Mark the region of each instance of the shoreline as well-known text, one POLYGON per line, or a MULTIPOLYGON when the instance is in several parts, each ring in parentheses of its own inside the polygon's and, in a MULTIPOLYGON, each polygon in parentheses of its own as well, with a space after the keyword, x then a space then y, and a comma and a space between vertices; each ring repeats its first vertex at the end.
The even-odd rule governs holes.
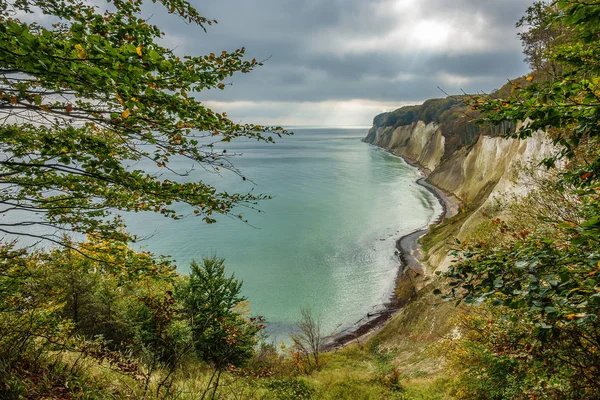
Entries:
POLYGON ((386 322, 398 313, 412 298, 416 293, 416 288, 412 282, 413 278, 423 274, 422 263, 418 260, 422 256, 421 247, 418 242, 420 238, 428 232, 430 226, 439 224, 445 219, 457 214, 459 206, 459 200, 426 181, 431 172, 413 161, 384 149, 393 155, 401 158, 409 165, 418 169, 422 176, 415 182, 432 193, 442 207, 442 212, 423 228, 405 235, 396 240, 396 249, 400 263, 397 272, 393 289, 388 302, 384 304, 381 311, 369 313, 360 320, 341 332, 325 337, 322 351, 333 351, 344 347, 354 342, 360 343, 382 329, 386 322), (398 291, 403 289, 409 292, 399 297, 398 291))

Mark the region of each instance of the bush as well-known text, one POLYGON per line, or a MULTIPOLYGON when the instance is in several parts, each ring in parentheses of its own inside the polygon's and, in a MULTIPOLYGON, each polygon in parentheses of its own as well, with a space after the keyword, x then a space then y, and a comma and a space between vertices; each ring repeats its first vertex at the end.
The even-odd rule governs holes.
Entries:
POLYGON ((301 378, 286 378, 284 379, 279 379, 268 381, 264 384, 266 388, 270 389, 275 398, 281 400, 312 399, 315 393, 314 388, 305 380, 301 378))
MULTIPOLYGON (((569 337, 556 337, 550 342, 540 341, 535 333, 537 328, 526 315, 507 309, 488 305, 476 310, 471 310, 471 315, 463 315, 460 319, 461 335, 443 342, 440 346, 446 357, 448 372, 458 376, 453 393, 460 399, 523 400, 534 398, 539 399, 596 399, 597 390, 587 377, 577 372, 576 359, 583 363, 592 363, 594 349, 590 349, 591 353, 585 355, 569 337)), ((575 332, 571 332, 568 336, 577 337, 575 332)), ((589 373, 595 370, 592 364, 589 373)))

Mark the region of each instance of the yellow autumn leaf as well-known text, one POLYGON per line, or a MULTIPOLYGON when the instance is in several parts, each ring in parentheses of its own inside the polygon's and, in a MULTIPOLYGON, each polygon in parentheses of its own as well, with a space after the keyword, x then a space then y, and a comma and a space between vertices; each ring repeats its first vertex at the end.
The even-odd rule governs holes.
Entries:
POLYGON ((141 46, 137 46, 136 48, 136 52, 141 58, 142 54, 142 46, 140 45, 141 46))
POLYGON ((126 109, 127 110, 125 110, 120 114, 124 117, 123 118, 127 119, 129 117, 130 113, 130 111, 126 109))
POLYGON ((84 48, 83 48, 81 44, 77 44, 74 46, 78 53, 78 58, 83 59, 86 57, 86 52, 84 48))
POLYGON ((534 80, 534 76, 530 76, 532 75, 528 76, 527 76, 526 80, 530 82, 532 82, 534 80))

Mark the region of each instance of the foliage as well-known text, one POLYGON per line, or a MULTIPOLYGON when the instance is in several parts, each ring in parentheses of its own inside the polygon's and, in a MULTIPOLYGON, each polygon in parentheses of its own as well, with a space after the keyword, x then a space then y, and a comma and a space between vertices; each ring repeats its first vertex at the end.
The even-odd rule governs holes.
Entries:
POLYGON ((525 59, 529 64, 532 70, 539 73, 542 76, 552 78, 560 75, 563 71, 561 64, 549 58, 549 53, 553 48, 567 40, 568 34, 564 25, 560 23, 554 23, 559 13, 554 2, 537 1, 528 8, 525 15, 516 24, 517 28, 527 28, 526 30, 517 34, 522 42, 525 59))
MULTIPOLYGON (((516 124, 509 122, 502 123, 498 126, 490 124, 482 125, 473 122, 480 116, 480 112, 465 103, 466 95, 457 95, 439 99, 429 99, 419 106, 405 106, 394 111, 380 114, 375 117, 373 122, 374 128, 383 127, 395 129, 401 126, 409 126, 419 121, 426 123, 436 123, 445 139, 444 148, 444 155, 448 156, 458 149, 472 144, 477 137, 482 134, 495 135, 507 129, 514 130, 516 124)), ((373 141, 375 130, 371 130, 365 141, 373 141)), ((504 86, 490 95, 495 96, 506 90, 504 86)))
POLYGON ((441 117, 446 111, 457 105, 462 106, 462 100, 460 96, 452 96, 444 99, 432 99, 425 101, 421 106, 405 106, 391 112, 381 114, 375 117, 374 122, 374 126, 391 126, 396 127, 404 125, 409 125, 420 120, 426 123, 434 122, 438 123, 442 122, 441 117))
POLYGON ((179 279, 172 264, 166 259, 157 258, 148 253, 137 253, 122 243, 111 243, 92 238, 73 250, 74 244, 67 242, 65 249, 54 249, 47 256, 47 267, 50 272, 48 278, 49 282, 56 290, 55 298, 63 304, 62 318, 73 321, 77 333, 90 337, 101 336, 115 348, 124 348, 135 343, 147 343, 142 337, 146 334, 136 333, 137 329, 130 321, 142 324, 151 312, 152 306, 150 299, 171 298, 175 282, 179 279), (138 340, 132 341, 132 335, 141 335, 138 340))
POLYGON ((298 332, 295 332, 290 335, 293 343, 292 349, 294 356, 298 363, 299 368, 303 359, 307 365, 305 369, 309 371, 314 368, 319 368, 319 357, 324 338, 321 326, 321 321, 319 316, 315 316, 310 308, 302 308, 300 311, 301 317, 297 324, 298 332))
POLYGON ((236 367, 242 365, 252 357, 257 340, 256 336, 264 327, 262 318, 247 318, 245 314, 246 298, 241 295, 241 282, 236 280, 233 275, 226 279, 224 269, 224 259, 212 258, 203 260, 202 265, 192 261, 190 276, 181 289, 180 295, 185 305, 184 309, 190 325, 194 347, 199 358, 212 364, 219 370, 223 370, 230 365, 236 367))
POLYGON ((549 345, 539 339, 534 333, 537 328, 527 315, 510 309, 488 305, 461 316, 459 325, 461 334, 446 340, 442 343, 447 361, 446 370, 459 374, 459 378, 454 385, 454 394, 461 399, 559 399, 596 399, 597 389, 593 385, 591 371, 573 369, 573 362, 579 362, 578 358, 585 358, 588 354, 570 354, 575 347, 567 335, 549 345))
MULTIPOLYGON (((17 388, 13 383, 37 375, 63 386, 63 372, 57 372, 56 380, 50 376, 58 368, 77 369, 85 365, 77 374, 90 385, 103 386, 87 376, 89 369, 101 366, 131 380, 129 384, 140 395, 149 395, 150 388, 157 397, 175 395, 175 382, 185 364, 190 362, 202 365, 209 362, 219 367, 219 374, 230 365, 240 366, 254 354, 262 319, 247 319, 241 307, 245 299, 239 294, 241 283, 232 278, 224 278, 222 259, 205 260, 202 267, 194 263, 192 277, 185 279, 178 275, 170 262, 147 253, 137 253, 122 243, 110 243, 93 239, 80 245, 85 247, 85 255, 70 248, 71 244, 45 252, 39 251, 31 253, 8 246, 2 248, 0 270, 0 345, 0 390, 9 393, 34 393, 24 388, 17 388), (73 355, 74 361, 63 360, 69 354, 73 355), (199 357, 193 357, 195 348, 199 357)), ((217 390, 217 385, 210 384, 202 390, 217 390)))
POLYGON ((265 386, 269 388, 273 394, 275 399, 287 400, 298 399, 313 399, 315 391, 307 381, 301 378, 285 378, 283 379, 277 379, 266 382, 265 386))
MULTIPOLYGON (((489 299, 495 304, 515 308, 525 308, 536 314, 541 330, 550 329, 554 326, 574 323, 594 323, 600 310, 600 302, 595 289, 597 286, 596 275, 600 269, 600 254, 590 247, 576 245, 554 238, 549 238, 525 232, 512 232, 515 239, 500 245, 481 243, 462 246, 459 260, 447 274, 453 289, 453 297, 459 296, 469 304, 480 304, 489 299)), ((500 220, 496 220, 502 230, 511 232, 511 228, 500 220)))
MULTIPOLYGON (((495 337, 488 332, 479 336, 480 340, 467 343, 465 352, 490 368, 486 370, 489 375, 498 368, 502 369, 497 382, 509 377, 515 381, 532 380, 544 374, 551 376, 553 369, 560 369, 564 388, 561 393, 570 398, 585 398, 582 393, 596 392, 600 390, 595 374, 600 368, 599 343, 598 338, 600 309, 597 274, 600 269, 598 252, 591 247, 573 244, 569 233, 557 228, 552 236, 547 236, 547 230, 541 234, 537 232, 515 231, 504 221, 496 220, 497 228, 504 236, 503 240, 488 244, 484 243, 466 244, 462 246, 458 262, 450 268, 446 276, 452 289, 447 298, 457 298, 473 305, 487 304, 497 307, 504 307, 502 313, 494 313, 489 323, 503 341, 487 342, 495 337), (514 359, 527 354, 527 364, 517 363, 514 359), (502 358, 498 349, 501 344, 507 357, 502 358), (492 346, 491 354, 481 352, 492 346)), ((504 394, 498 398, 517 398, 521 389, 516 387, 514 397, 504 394)), ((497 384, 479 382, 491 388, 497 384)))
POLYGON ((446 299, 457 299, 471 305, 487 304, 490 308, 489 316, 482 320, 471 320, 467 325, 467 336, 454 347, 454 357, 458 357, 463 369, 459 385, 463 398, 491 398, 512 399, 529 398, 524 394, 537 395, 545 391, 549 398, 594 398, 588 394, 600 391, 595 374, 600 367, 600 359, 598 338, 600 307, 597 274, 600 270, 598 250, 592 244, 580 241, 581 236, 573 233, 570 227, 587 220, 594 211, 584 203, 574 187, 567 187, 557 176, 539 180, 525 198, 515 198, 506 207, 507 222, 498 218, 491 221, 487 235, 478 236, 479 241, 459 243, 456 261, 445 274, 451 290, 446 294, 446 299))
MULTIPOLYGON (((101 235, 102 239, 129 240, 135 239, 122 230, 122 222, 118 217, 110 218, 114 211, 155 211, 177 220, 185 214, 176 204, 187 204, 193 213, 209 223, 215 222, 214 213, 230 214, 236 205, 250 205, 263 196, 222 192, 198 179, 180 179, 198 166, 208 170, 230 169, 245 179, 230 163, 227 152, 214 150, 214 143, 243 137, 272 142, 272 135, 286 134, 282 129, 235 123, 223 113, 215 113, 196 100, 192 94, 205 90, 226 88, 223 81, 236 72, 247 73, 261 63, 244 60, 244 49, 203 56, 180 56, 160 44, 163 33, 144 16, 142 0, 125 1, 114 0, 102 7, 80 0, 1 1, 0 6, 0 147, 0 177, 4 187, 0 196, 5 213, 17 212, 26 216, 13 223, 2 222, 0 232, 22 234, 60 243, 54 231, 62 230, 101 235), (174 160, 188 160, 190 171, 181 171, 171 166, 174 160), (51 27, 27 20, 42 14, 53 23, 51 27), (47 230, 21 229, 40 225, 47 230), (154 174, 148 167, 158 170, 154 174)), ((216 22, 203 17, 185 0, 160 0, 164 9, 188 23, 203 27, 216 22)))
MULTIPOLYGON (((43 351, 47 346, 56 345, 67 345, 73 326, 69 321, 63 321, 60 317, 63 305, 55 296, 57 290, 48 281, 48 272, 39 254, 28 256, 24 250, 17 250, 11 245, 3 245, 0 249, 0 351, 3 368, 10 369, 11 364, 20 360, 25 353, 32 354, 43 351)), ((0 377, 0 388, 5 384, 0 377)))
MULTIPOLYGON (((561 12, 556 14, 554 23, 563 25, 573 31, 573 37, 567 43, 553 47, 543 54, 551 60, 560 63, 564 68, 563 75, 537 82, 534 76, 529 76, 527 80, 533 83, 525 87, 516 86, 511 97, 498 99, 474 96, 469 99, 473 107, 485 113, 481 121, 496 124, 505 121, 524 121, 522 128, 515 132, 505 132, 508 136, 521 139, 529 137, 538 130, 549 130, 553 137, 555 144, 563 146, 562 156, 574 157, 577 148, 588 139, 598 136, 600 129, 598 123, 600 116, 598 86, 600 82, 598 64, 598 42, 594 40, 600 33, 600 28, 596 15, 599 6, 595 2, 559 1, 555 4, 561 12)), ((582 186, 592 186, 597 177, 598 160, 593 160, 581 174, 571 177, 582 186), (591 173, 584 176, 585 171, 591 173)), ((546 161, 546 165, 553 165, 555 158, 546 161)))
MULTIPOLYGON (((554 237, 537 237, 526 232, 517 232, 521 237, 509 246, 491 249, 489 245, 466 249, 463 260, 449 273, 456 279, 470 275, 475 278, 463 285, 469 298, 480 294, 486 297, 497 291, 501 292, 507 305, 535 307, 546 325, 554 325, 553 319, 564 320, 568 315, 580 322, 594 322, 597 305, 595 295, 597 284, 599 225, 598 171, 600 160, 595 138, 600 132, 600 105, 597 86, 600 81, 596 60, 598 42, 592 41, 600 32, 596 17, 599 7, 596 3, 559 1, 555 4, 561 12, 556 15, 557 21, 575 32, 575 38, 567 44, 554 47, 545 55, 565 66, 565 73, 558 79, 551 79, 517 89, 509 99, 472 98, 473 105, 487 113, 483 119, 488 122, 513 121, 525 121, 521 129, 508 135, 518 138, 527 138, 540 129, 549 131, 555 143, 563 148, 559 156, 574 158, 570 171, 563 175, 563 185, 572 184, 576 189, 575 195, 581 198, 581 213, 587 217, 581 221, 563 221, 554 237), (577 161, 578 150, 591 144, 593 160, 577 161), (526 277, 528 282, 519 282, 526 277)), ((544 161, 549 166, 556 162, 556 157, 544 161)))

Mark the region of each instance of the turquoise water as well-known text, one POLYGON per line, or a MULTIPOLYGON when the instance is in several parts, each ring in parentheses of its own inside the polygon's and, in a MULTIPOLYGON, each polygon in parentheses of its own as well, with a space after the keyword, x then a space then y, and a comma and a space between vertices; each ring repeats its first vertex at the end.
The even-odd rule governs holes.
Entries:
MULTIPOLYGON (((269 322, 269 332, 282 340, 296 321, 301 307, 309 307, 322 318, 326 333, 340 330, 354 323, 366 314, 380 308, 389 297, 399 263, 394 251, 396 238, 427 225, 441 210, 440 205, 428 191, 415 183, 420 173, 400 159, 360 141, 366 134, 366 129, 297 129, 294 136, 281 139, 275 145, 248 141, 231 143, 227 148, 229 153, 243 153, 232 161, 251 181, 244 182, 234 174, 217 175, 199 169, 191 174, 191 178, 203 179, 227 190, 248 191, 272 195, 272 199, 259 203, 260 213, 250 210, 241 209, 249 224, 223 216, 217 224, 209 225, 192 216, 179 221, 172 221, 151 213, 126 215, 130 230, 141 235, 152 235, 138 245, 156 253, 172 255, 181 272, 187 272, 190 260, 215 254, 226 259, 226 268, 244 281, 243 292, 251 301, 252 313, 265 316, 269 322)), ((181 164, 182 170, 190 166, 181 164)))

